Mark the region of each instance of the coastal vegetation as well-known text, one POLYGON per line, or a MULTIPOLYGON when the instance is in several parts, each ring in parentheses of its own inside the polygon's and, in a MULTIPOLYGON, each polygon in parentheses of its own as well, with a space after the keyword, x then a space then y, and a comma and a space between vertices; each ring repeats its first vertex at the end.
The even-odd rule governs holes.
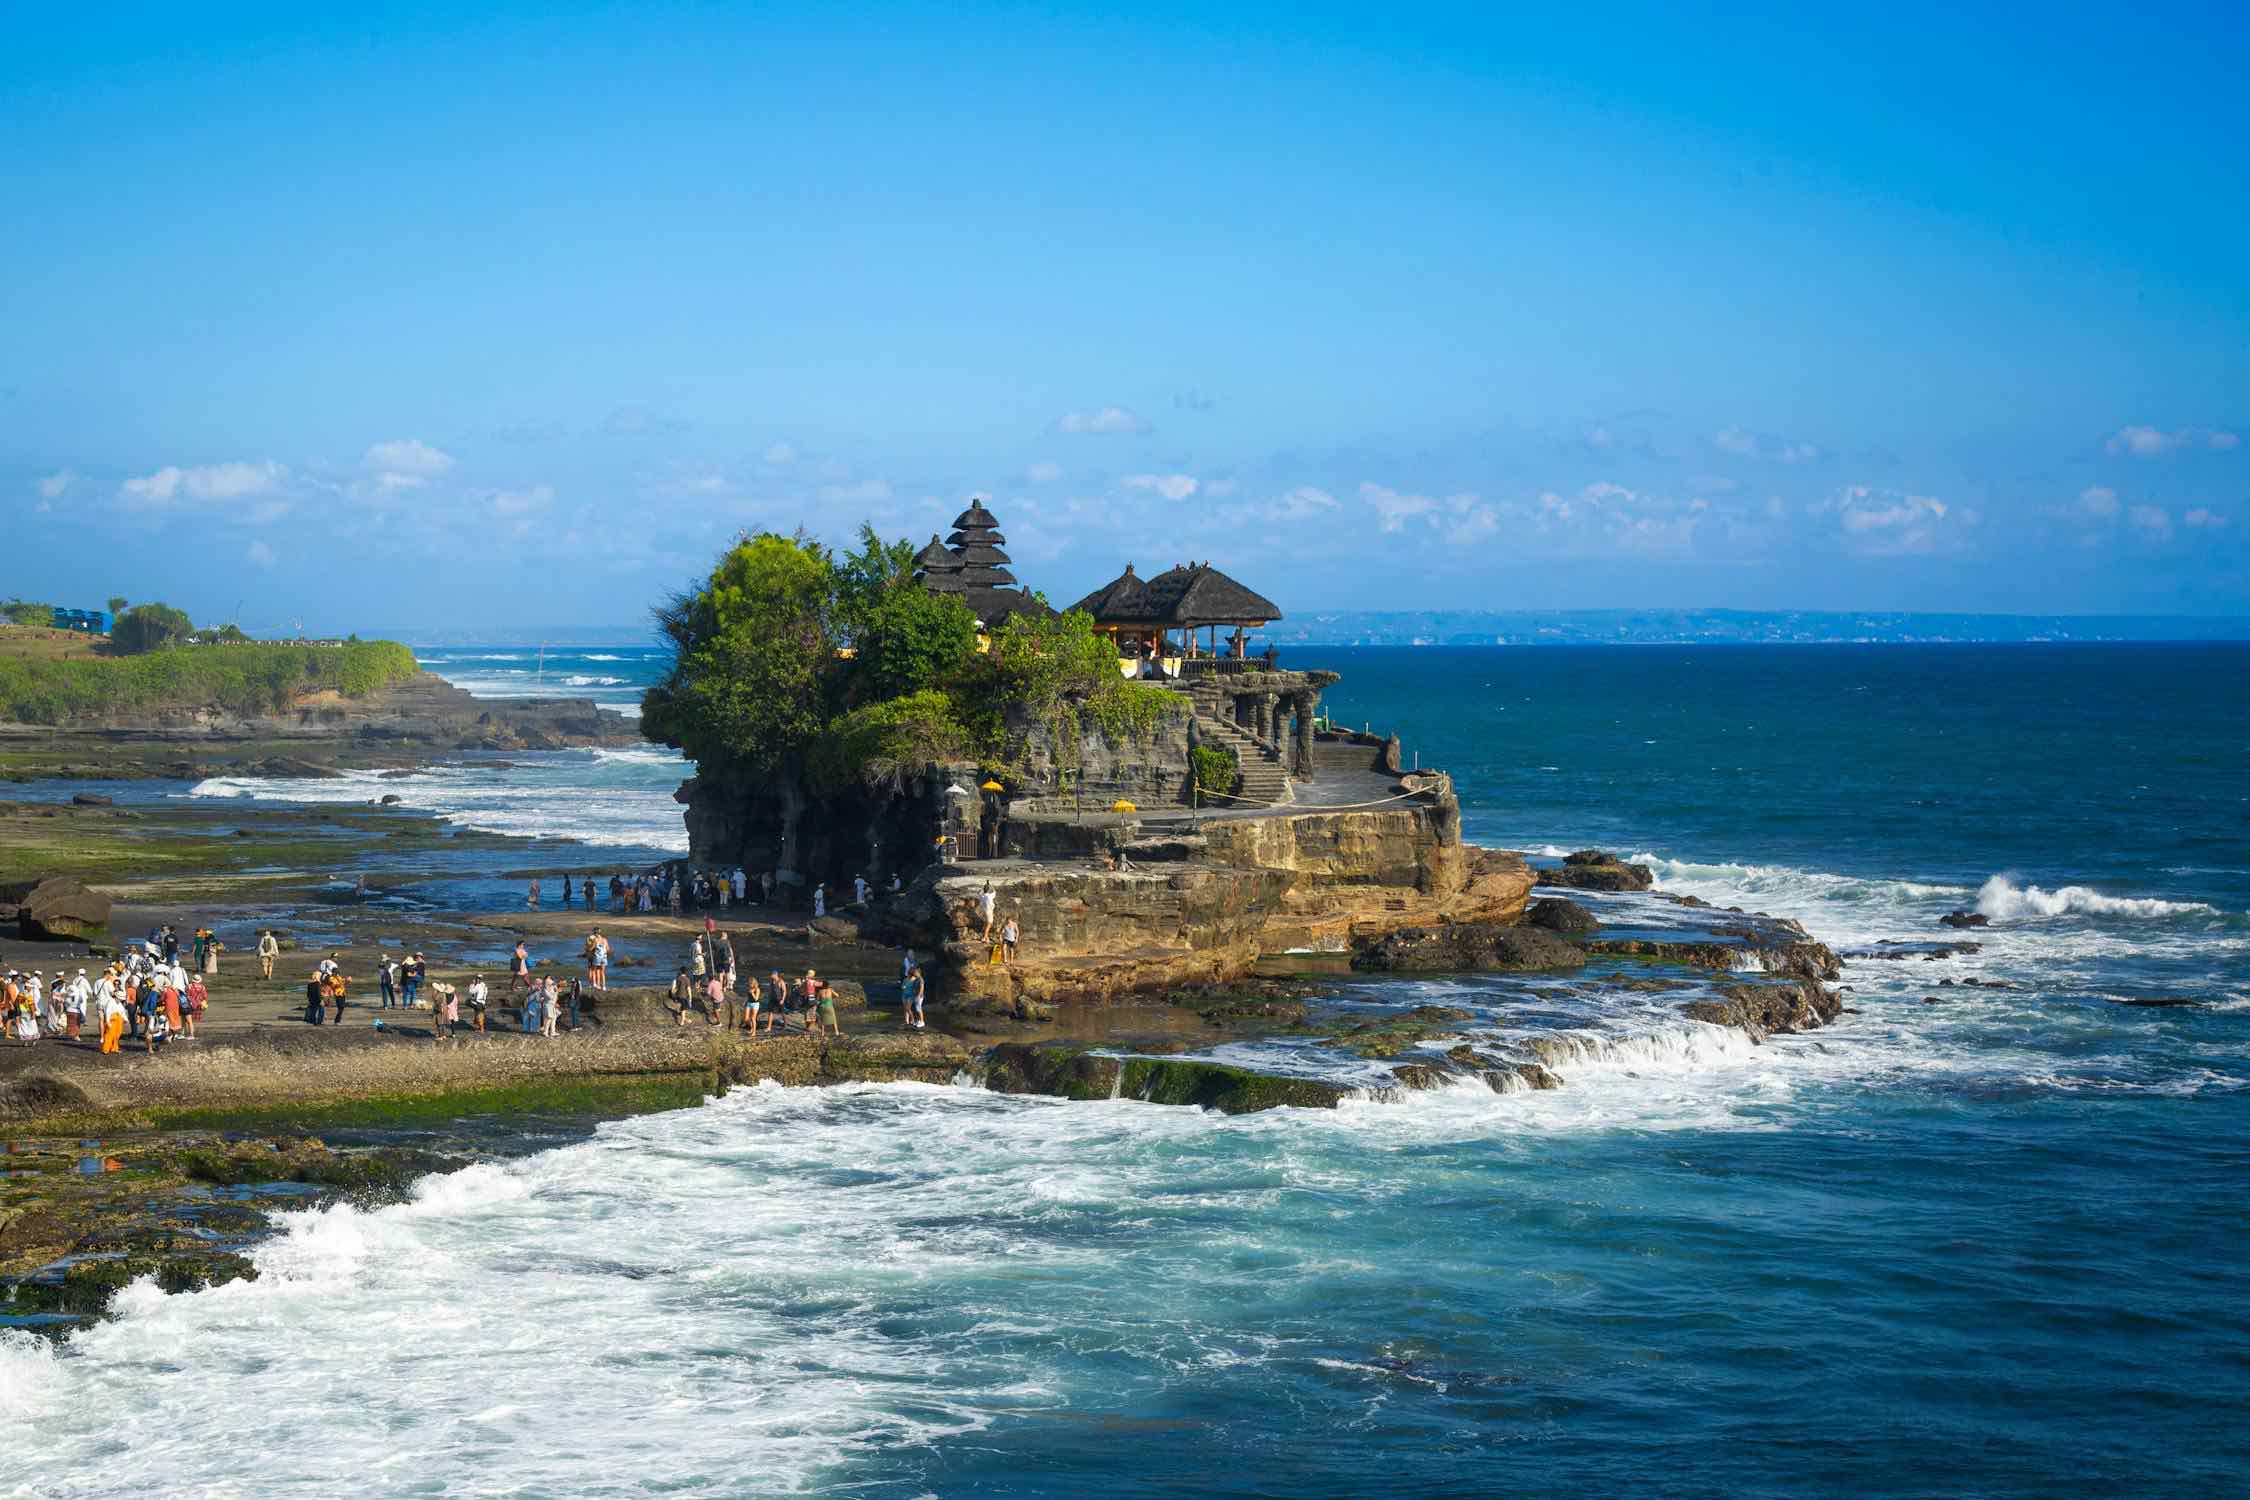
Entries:
POLYGON ((1145 739, 1167 715, 1188 711, 1180 694, 1120 678, 1115 647, 1084 613, 1017 613, 987 636, 962 600, 915 586, 913 545, 884 539, 863 524, 857 549, 834 552, 802 535, 746 535, 724 552, 701 585, 673 597, 654 613, 674 654, 669 674, 643 697, 642 724, 648 737, 681 750, 706 774, 742 776, 773 786, 782 808, 783 869, 795 869, 797 826, 810 800, 862 787, 895 786, 929 764, 970 762, 1004 780, 1031 723, 1145 739))
POLYGON ((0 719, 47 726, 107 714, 162 708, 212 707, 247 716, 284 711, 306 693, 330 691, 352 698, 364 697, 414 676, 419 670, 409 649, 395 642, 376 641, 321 645, 246 642, 234 645, 176 645, 123 657, 38 658, 0 653, 0 719))

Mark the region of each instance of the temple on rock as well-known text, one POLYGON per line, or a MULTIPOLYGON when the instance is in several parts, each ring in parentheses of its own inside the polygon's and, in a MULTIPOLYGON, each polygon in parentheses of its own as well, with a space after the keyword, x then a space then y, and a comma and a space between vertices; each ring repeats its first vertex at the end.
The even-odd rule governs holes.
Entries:
MULTIPOLYGON (((1092 769, 1081 763, 1074 772, 1063 763, 1083 751, 1033 742, 1031 762, 1047 772, 1039 781, 1010 789, 1012 802, 1025 812, 1119 800, 1142 806, 1202 805, 1246 809, 1285 806, 1313 798, 1323 765, 1345 782, 1372 768, 1380 743, 1343 735, 1320 723, 1319 695, 1338 678, 1332 672, 1282 670, 1272 649, 1250 655, 1248 634, 1283 617, 1275 603, 1208 562, 1179 564, 1144 580, 1129 562, 1120 576, 1075 603, 1115 643, 1122 676, 1170 687, 1189 700, 1178 741, 1096 752, 1092 769), (1234 756, 1240 780, 1230 792, 1194 787, 1188 773, 1189 750, 1197 747, 1221 749, 1234 756)), ((1051 612, 1043 600, 1017 583, 998 519, 979 499, 954 520, 945 545, 934 536, 915 558, 915 578, 925 589, 962 598, 989 632, 1020 612, 1051 612)))

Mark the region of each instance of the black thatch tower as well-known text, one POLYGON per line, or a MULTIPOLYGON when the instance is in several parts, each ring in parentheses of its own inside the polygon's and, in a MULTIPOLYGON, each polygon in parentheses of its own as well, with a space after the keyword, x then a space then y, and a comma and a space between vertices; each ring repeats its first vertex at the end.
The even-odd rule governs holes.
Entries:
POLYGON ((978 499, 953 522, 955 530, 948 540, 949 547, 960 567, 960 577, 970 587, 1001 588, 1015 583, 1016 579, 1006 566, 1010 560, 1002 548, 1006 539, 999 530, 997 519, 978 499))

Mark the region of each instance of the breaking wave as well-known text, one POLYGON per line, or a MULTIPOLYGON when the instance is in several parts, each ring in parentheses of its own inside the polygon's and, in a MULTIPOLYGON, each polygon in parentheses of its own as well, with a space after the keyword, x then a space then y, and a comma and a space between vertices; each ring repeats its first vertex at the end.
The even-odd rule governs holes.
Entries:
POLYGON ((1988 879, 1977 893, 1976 910, 1991 919, 2058 917, 2068 915, 2118 916, 2151 919, 2188 915, 2217 915, 2217 909, 2206 903, 2110 896, 2086 886, 2070 885, 2051 891, 2035 885, 2019 886, 2001 874, 1988 879))

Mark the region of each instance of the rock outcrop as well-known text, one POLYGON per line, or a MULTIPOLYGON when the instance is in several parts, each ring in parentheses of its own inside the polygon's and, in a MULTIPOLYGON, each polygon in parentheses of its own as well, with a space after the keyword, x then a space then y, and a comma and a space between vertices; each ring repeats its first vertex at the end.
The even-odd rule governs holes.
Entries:
POLYGON ((1653 884, 1653 873, 1649 865, 1624 862, 1602 850, 1580 850, 1567 855, 1559 868, 1538 872, 1538 885, 1598 891, 1624 892, 1648 890, 1653 884))
POLYGON ((83 942, 101 937, 106 930, 111 910, 110 898, 69 877, 53 877, 35 882, 18 882, 0 885, 0 903, 14 908, 20 934, 25 940, 83 942))
POLYGON ((1437 927, 1404 929, 1370 940, 1352 954, 1353 968, 1384 972, 1472 972, 1527 973, 1571 970, 1585 965, 1585 949, 1552 932, 1537 927, 1488 924, 1449 924, 1437 927))

